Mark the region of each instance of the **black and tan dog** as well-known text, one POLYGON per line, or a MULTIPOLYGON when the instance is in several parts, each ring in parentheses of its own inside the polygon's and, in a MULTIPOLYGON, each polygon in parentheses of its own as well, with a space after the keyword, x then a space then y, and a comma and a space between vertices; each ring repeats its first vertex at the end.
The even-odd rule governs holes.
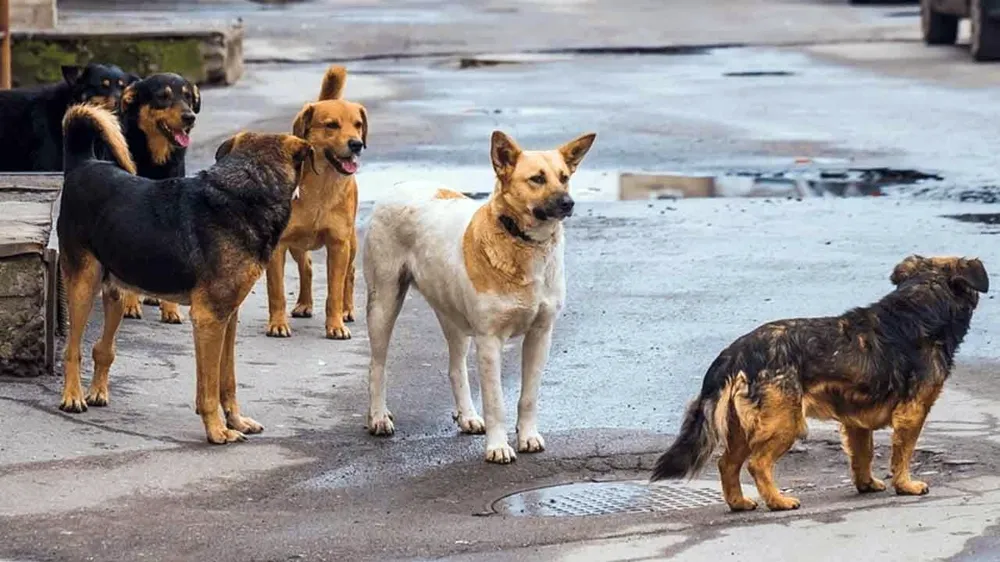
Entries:
POLYGON ((773 481, 773 465, 807 430, 805 416, 840 421, 843 445, 849 459, 854 484, 860 493, 883 491, 887 486, 872 475, 873 431, 889 426, 893 429, 891 458, 892 484, 899 495, 920 495, 928 493, 928 484, 910 478, 910 460, 926 418, 951 371, 954 356, 968 330, 980 294, 988 291, 990 280, 981 261, 950 257, 927 258, 913 255, 898 264, 890 277, 897 289, 870 306, 853 309, 838 317, 791 319, 768 323, 734 341, 709 367, 699 397, 689 405, 679 437, 655 465, 652 480, 690 476, 702 468, 718 444, 724 450, 718 463, 725 500, 733 511, 753 510, 757 503, 743 496, 739 475, 745 461, 766 506, 773 510, 798 509, 800 500, 781 494, 773 481))
POLYGON ((116 109, 125 87, 138 78, 113 65, 92 64, 84 66, 62 66, 63 81, 58 83, 6 91, 0 91, 0 172, 30 171, 35 172, 57 172, 63 169, 62 119, 67 109, 71 104, 90 103, 112 109, 116 109))
MULTIPOLYGON (((180 178, 185 176, 185 162, 186 150, 190 143, 190 133, 201 107, 201 96, 198 87, 176 74, 166 73, 153 75, 132 84, 125 90, 121 100, 121 115, 129 148, 139 176, 152 179, 180 178)), ((175 303, 146 297, 145 304, 160 305, 161 322, 176 324, 183 322, 179 306, 175 303)), ((123 298, 126 318, 142 318, 142 308, 139 295, 125 291, 123 298)))
POLYGON ((267 264, 290 215, 291 199, 296 193, 302 167, 313 151, 307 142, 291 135, 239 134, 225 142, 217 151, 215 165, 193 177, 158 180, 137 177, 125 140, 113 115, 104 109, 80 105, 70 109, 65 117, 66 172, 57 227, 61 262, 69 308, 69 336, 65 351, 65 381, 60 410, 81 413, 89 406, 108 405, 108 373, 115 356, 115 336, 123 316, 122 288, 190 305, 197 370, 197 411, 202 417, 209 443, 225 443, 245 439, 244 434, 262 432, 263 426, 241 414, 237 403, 234 352, 238 309, 267 264), (104 330, 93 350, 95 370, 88 394, 84 396, 80 379, 82 335, 98 288, 103 288, 104 330), (114 162, 95 159, 95 145, 109 148, 114 162))

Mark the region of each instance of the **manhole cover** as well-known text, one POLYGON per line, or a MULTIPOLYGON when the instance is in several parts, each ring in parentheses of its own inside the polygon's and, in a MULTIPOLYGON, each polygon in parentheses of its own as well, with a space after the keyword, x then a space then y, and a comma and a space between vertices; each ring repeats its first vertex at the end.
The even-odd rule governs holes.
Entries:
POLYGON ((643 482, 596 482, 592 483, 577 483, 537 489, 509 495, 494 502, 493 509, 497 513, 515 516, 579 516, 633 513, 670 512, 719 504, 723 501, 717 488, 690 484, 650 484, 643 482))

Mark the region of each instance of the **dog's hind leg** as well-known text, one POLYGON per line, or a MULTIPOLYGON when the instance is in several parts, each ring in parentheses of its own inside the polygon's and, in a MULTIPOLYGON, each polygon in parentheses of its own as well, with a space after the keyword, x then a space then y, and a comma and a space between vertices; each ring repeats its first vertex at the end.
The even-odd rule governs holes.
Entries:
POLYGON ((124 317, 132 319, 142 319, 142 303, 138 294, 131 291, 121 290, 121 297, 124 317))
POLYGON ((290 337, 291 333, 286 308, 287 304, 284 292, 284 276, 286 255, 287 251, 285 247, 279 245, 274 251, 266 268, 266 278, 269 312, 269 318, 266 333, 267 337, 290 337))
POLYGON ((237 385, 235 370, 235 344, 238 320, 238 310, 233 312, 225 329, 225 334, 223 346, 220 373, 220 401, 228 428, 246 434, 253 434, 260 433, 264 430, 263 426, 252 419, 241 415, 240 408, 236 399, 237 385))
POLYGON ((452 416, 464 434, 480 434, 485 433, 485 422, 478 414, 472 400, 467 367, 467 359, 471 338, 465 334, 443 315, 435 311, 448 344, 449 354, 449 377, 456 405, 456 411, 452 416))
MULTIPOLYGON (((782 495, 775 484, 773 475, 774 465, 791 447, 799 436, 805 433, 806 427, 801 402, 801 391, 764 381, 759 404, 754 404, 744 396, 737 397, 735 401, 741 425, 746 431, 750 450, 748 469, 755 482, 759 493, 770 510, 796 509, 801 505, 797 498, 782 495)), ((729 428, 732 432, 738 428, 729 428)), ((761 373, 760 378, 766 377, 761 373)))
MULTIPOLYGON (((719 412, 719 416, 725 416, 729 420, 726 424, 724 449, 719 459, 718 464, 724 499, 732 511, 736 512, 754 510, 758 506, 755 501, 744 496, 740 479, 740 472, 751 451, 744 431, 735 410, 728 400, 717 407, 725 408, 726 412, 719 412)), ((722 392, 727 392, 730 388, 725 388, 722 392)))
POLYGON ((840 430, 843 448, 849 459, 853 481, 859 493, 880 492, 886 489, 885 483, 874 476, 871 470, 874 453, 873 430, 855 426, 841 425, 840 430))
POLYGON ((81 348, 83 336, 86 326, 100 282, 101 270, 100 264, 93 255, 85 254, 79 257, 79 263, 69 267, 64 256, 62 265, 68 306, 69 333, 64 353, 64 386, 59 409, 66 412, 81 413, 87 410, 81 382, 81 348))
POLYGON ((394 431, 393 417, 387 406, 387 382, 385 368, 388 347, 392 332, 405 298, 410 282, 409 274, 401 268, 393 274, 392 270, 383 270, 380 264, 366 265, 367 296, 366 315, 370 349, 369 384, 369 410, 367 420, 368 431, 373 435, 382 436, 392 435, 394 431))
POLYGON ((891 463, 892 483, 898 495, 923 495, 928 493, 930 487, 924 482, 911 479, 910 468, 911 457, 930 408, 936 400, 941 390, 941 385, 936 385, 919 393, 917 397, 896 407, 892 413, 891 425, 893 429, 891 463))
POLYGON ((550 321, 534 327, 525 334, 522 346, 522 381, 518 405, 517 434, 518 451, 530 453, 540 452, 545 449, 544 439, 537 430, 537 399, 543 370, 548 358, 553 327, 550 321))
POLYGON ((313 297, 312 293, 313 277, 313 269, 311 255, 309 251, 289 248, 289 252, 296 263, 298 268, 299 278, 299 293, 296 304, 291 313, 292 317, 301 318, 311 318, 313 314, 313 297))
POLYGON ((100 407, 107 406, 109 402, 109 370, 115 358, 115 341, 116 335, 123 318, 123 309, 120 291, 115 287, 107 284, 103 287, 102 296, 102 302, 104 318, 102 336, 94 346, 92 353, 94 364, 94 373, 89 390, 86 397, 86 403, 90 406, 100 407))
POLYGON ((476 345, 484 415, 486 428, 486 462, 505 464, 516 461, 516 453, 507 441, 504 401, 501 378, 503 338, 495 336, 476 336, 476 345))

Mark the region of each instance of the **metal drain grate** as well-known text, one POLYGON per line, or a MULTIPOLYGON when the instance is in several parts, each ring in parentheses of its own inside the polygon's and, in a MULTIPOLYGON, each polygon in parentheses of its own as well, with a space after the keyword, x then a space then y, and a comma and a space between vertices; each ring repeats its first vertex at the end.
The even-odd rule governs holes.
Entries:
POLYGON ((509 495, 494 502, 493 508, 496 513, 515 516, 582 516, 633 513, 671 512, 719 504, 723 501, 717 488, 672 484, 668 485, 639 482, 595 482, 591 483, 577 483, 537 489, 509 495))

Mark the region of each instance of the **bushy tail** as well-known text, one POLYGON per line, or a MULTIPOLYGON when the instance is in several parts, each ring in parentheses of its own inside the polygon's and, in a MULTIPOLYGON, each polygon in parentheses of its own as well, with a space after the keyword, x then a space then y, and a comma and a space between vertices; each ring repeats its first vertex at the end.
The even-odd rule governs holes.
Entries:
POLYGON ((344 66, 335 65, 328 68, 322 83, 318 101, 341 99, 343 95, 344 86, 346 85, 347 71, 344 66))
POLYGON ((108 153, 111 159, 124 170, 132 174, 137 172, 118 120, 114 114, 103 108, 91 105, 82 104, 70 107, 63 118, 64 147, 64 172, 68 173, 86 161, 96 159, 99 149, 101 154, 108 153))
POLYGON ((693 476, 701 470, 711 456, 717 441, 718 429, 715 422, 715 413, 718 406, 718 397, 700 397, 689 403, 680 433, 667 451, 657 459, 651 478, 652 481, 667 479, 676 479, 693 476))

